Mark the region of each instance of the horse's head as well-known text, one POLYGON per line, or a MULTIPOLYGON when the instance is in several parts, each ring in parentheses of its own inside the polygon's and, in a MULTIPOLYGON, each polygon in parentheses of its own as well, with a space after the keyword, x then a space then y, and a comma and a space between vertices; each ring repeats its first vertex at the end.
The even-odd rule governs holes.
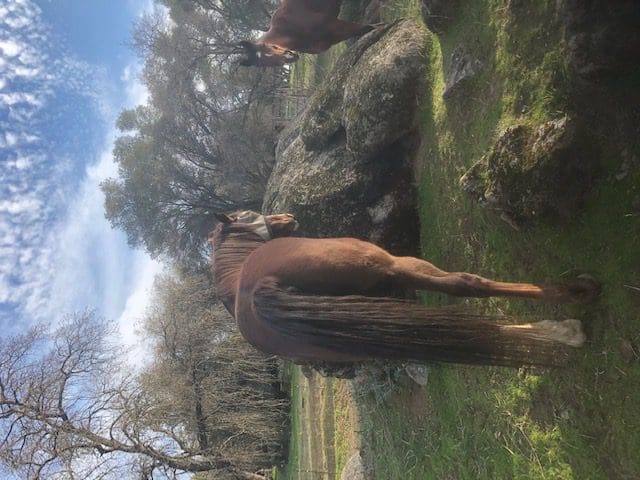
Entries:
POLYGON ((292 214, 263 215, 252 211, 240 211, 229 214, 218 213, 214 216, 223 224, 223 228, 227 226, 233 226, 237 225, 245 229, 251 230, 266 241, 268 241, 274 238, 289 236, 298 228, 298 223, 292 214))
POLYGON ((238 44, 244 49, 247 57, 240 61, 240 65, 245 66, 258 66, 262 67, 275 66, 282 66, 286 64, 295 62, 298 58, 298 54, 292 51, 278 45, 262 43, 255 43, 248 41, 243 41, 238 44))

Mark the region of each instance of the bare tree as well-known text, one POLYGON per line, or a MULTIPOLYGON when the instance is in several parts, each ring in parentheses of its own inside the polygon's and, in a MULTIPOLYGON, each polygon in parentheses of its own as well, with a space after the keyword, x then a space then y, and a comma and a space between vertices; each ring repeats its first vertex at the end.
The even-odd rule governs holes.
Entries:
POLYGON ((287 417, 289 402, 279 390, 277 360, 252 348, 237 332, 232 318, 216 300, 209 281, 204 275, 183 273, 161 276, 156 281, 153 306, 144 322, 145 335, 154 343, 154 363, 143 375, 143 383, 155 402, 167 424, 172 423, 192 432, 200 452, 217 452, 244 470, 256 471, 263 468, 270 468, 282 459, 283 425, 287 417))
POLYGON ((264 479, 262 475, 244 471, 215 451, 208 451, 205 456, 199 452, 196 441, 184 432, 166 425, 158 416, 155 403, 144 390, 135 375, 127 373, 123 365, 123 352, 112 343, 109 326, 90 311, 69 316, 53 333, 39 326, 18 337, 1 340, 0 345, 0 464, 25 479, 77 479, 152 478, 155 473, 167 478, 176 478, 183 472, 218 471, 222 477, 247 480, 264 479))

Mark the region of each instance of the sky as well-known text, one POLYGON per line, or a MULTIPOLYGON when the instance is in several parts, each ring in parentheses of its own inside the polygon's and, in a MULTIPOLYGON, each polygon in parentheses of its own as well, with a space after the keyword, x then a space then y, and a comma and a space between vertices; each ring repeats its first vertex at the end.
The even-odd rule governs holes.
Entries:
POLYGON ((57 323, 64 314, 89 308, 119 325, 125 345, 136 345, 135 327, 146 307, 154 275, 161 271, 162 266, 142 252, 129 249, 124 233, 112 229, 104 217, 103 198, 99 185, 103 179, 117 175, 111 152, 117 133, 114 125, 120 111, 146 101, 146 91, 138 80, 140 62, 128 45, 133 22, 144 12, 152 8, 151 0, 0 0, 0 337, 19 332, 35 322, 57 323))

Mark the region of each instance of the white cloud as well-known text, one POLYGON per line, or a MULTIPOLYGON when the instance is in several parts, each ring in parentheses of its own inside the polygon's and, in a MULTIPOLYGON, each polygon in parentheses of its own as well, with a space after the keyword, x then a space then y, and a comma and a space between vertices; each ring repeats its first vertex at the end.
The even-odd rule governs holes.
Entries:
MULTIPOLYGON (((30 168, 34 161, 35 157, 25 156, 19 156, 16 158, 7 160, 6 164, 8 168, 14 168, 20 170, 24 170, 30 168)), ((9 185, 10 190, 16 187, 13 185, 9 185)))
POLYGON ((4 303, 8 302, 11 297, 11 290, 6 279, 0 277, 0 303, 4 303))
POLYGON ((4 41, 0 41, 0 49, 3 55, 9 57, 14 57, 18 55, 23 49, 22 45, 13 40, 8 40, 4 41))
POLYGON ((5 200, 0 202, 0 213, 6 212, 12 215, 17 215, 30 212, 34 212, 40 209, 41 203, 37 199, 33 198, 26 198, 13 201, 9 201, 5 200))
MULTIPOLYGON (((73 58, 60 43, 52 41, 47 26, 43 24, 39 7, 31 0, 14 0, 0 7, 0 144, 4 161, 0 162, 0 327, 2 327, 2 304, 18 304, 24 319, 54 321, 63 313, 92 306, 108 318, 118 322, 124 344, 133 347, 131 359, 139 364, 147 354, 136 334, 136 326, 146 310, 153 278, 163 267, 143 253, 129 250, 123 233, 111 230, 103 212, 104 199, 99 186, 101 181, 118 173, 111 154, 117 133, 114 124, 119 110, 147 102, 148 92, 139 80, 140 65, 128 65, 120 74, 125 85, 125 95, 114 93, 103 67, 85 64, 73 58), (72 93, 71 97, 89 99, 108 127, 102 134, 102 148, 98 151, 82 151, 80 163, 86 165, 81 179, 70 189, 70 180, 78 178, 79 159, 54 153, 46 132, 53 120, 50 104, 61 91, 72 93)), ((139 12, 140 2, 129 0, 131 8, 139 12)), ((153 7, 153 2, 146 0, 144 6, 149 12, 153 7)))
POLYGON ((0 103, 6 106, 12 106, 23 103, 37 108, 43 106, 43 101, 34 94, 33 93, 19 92, 14 92, 10 93, 0 94, 0 103))
POLYGON ((127 300, 124 310, 117 321, 122 342, 129 350, 129 364, 143 366, 149 358, 151 346, 140 334, 138 330, 140 322, 147 311, 155 277, 162 272, 162 265, 146 257, 140 255, 136 262, 136 271, 134 283, 135 287, 127 300))

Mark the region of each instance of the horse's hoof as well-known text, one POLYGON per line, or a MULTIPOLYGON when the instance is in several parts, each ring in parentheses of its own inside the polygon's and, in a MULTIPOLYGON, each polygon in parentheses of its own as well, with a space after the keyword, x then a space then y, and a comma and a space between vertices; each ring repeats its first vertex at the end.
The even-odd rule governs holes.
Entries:
POLYGON ((584 303, 590 303, 596 301, 601 292, 602 288, 600 282, 596 280, 596 278, 588 274, 582 274, 577 277, 575 284, 576 290, 575 295, 578 301, 584 303))

